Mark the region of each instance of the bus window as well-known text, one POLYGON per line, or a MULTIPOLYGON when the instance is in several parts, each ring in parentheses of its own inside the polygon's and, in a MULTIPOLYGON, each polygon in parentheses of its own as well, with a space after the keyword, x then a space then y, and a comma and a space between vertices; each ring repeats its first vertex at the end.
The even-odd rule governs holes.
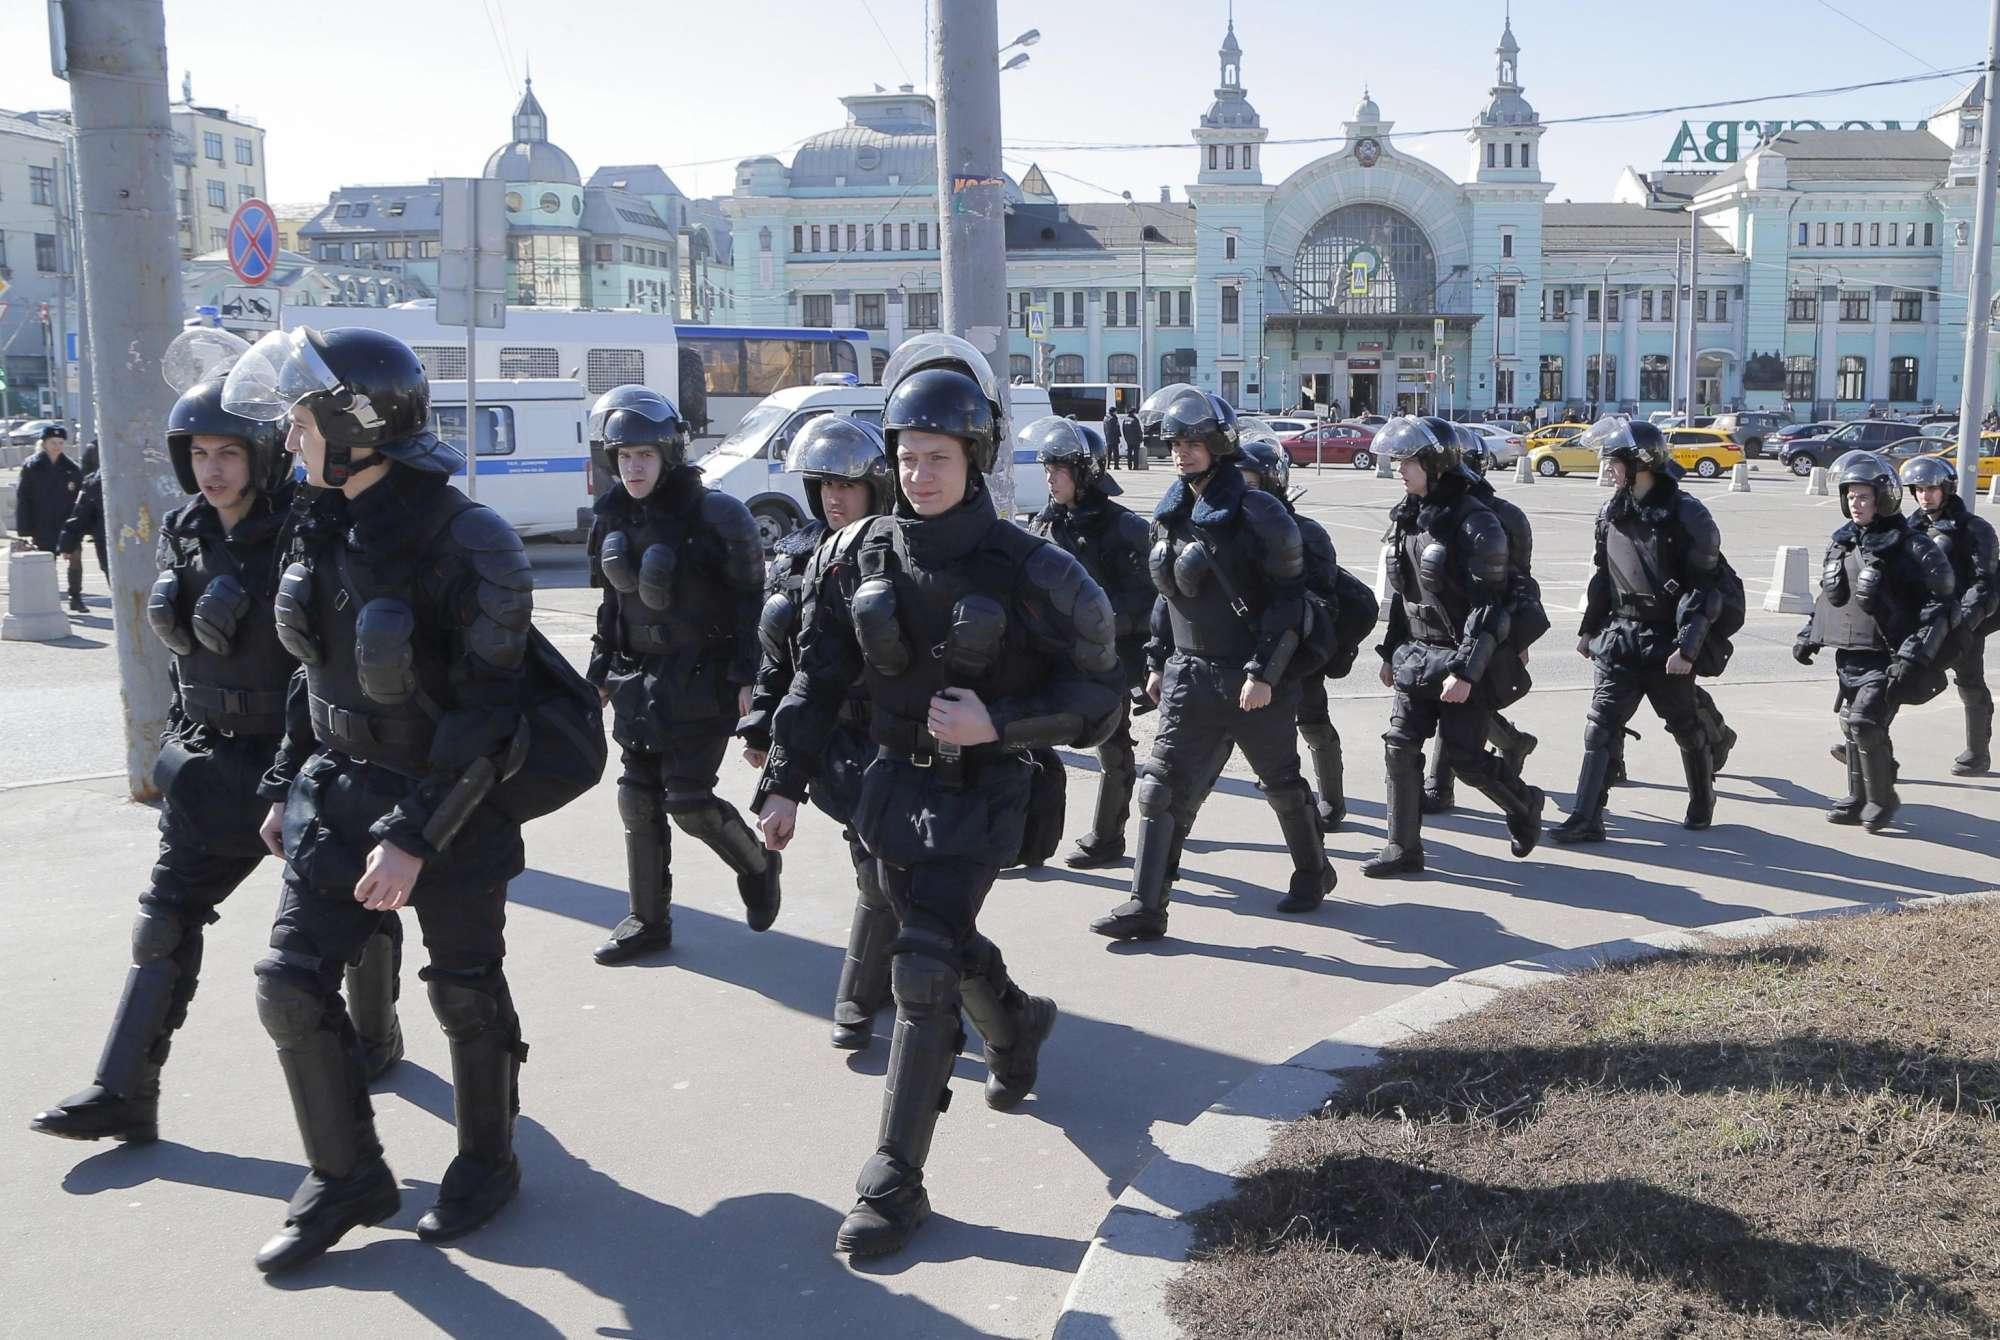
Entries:
POLYGON ((812 346, 809 342, 783 339, 750 339, 745 342, 743 394, 762 396, 783 388, 808 384, 812 374, 812 346))
POLYGON ((592 395, 600 395, 622 385, 644 385, 646 376, 644 350, 627 348, 591 348, 586 351, 585 382, 586 391, 592 395))
MULTIPOLYGON (((477 455, 481 457, 514 455, 516 448, 513 411, 511 406, 482 406, 480 410, 480 429, 477 455)), ((433 408, 432 429, 441 439, 463 451, 465 442, 465 406, 461 403, 456 405, 438 405, 433 408)))
POLYGON ((743 361, 741 340, 732 338, 700 337, 681 339, 681 347, 695 350, 702 361, 706 391, 710 396, 743 395, 742 383, 743 361))
POLYGON ((827 372, 858 374, 858 362, 853 347, 843 339, 823 342, 813 341, 811 348, 812 369, 815 374, 827 372))

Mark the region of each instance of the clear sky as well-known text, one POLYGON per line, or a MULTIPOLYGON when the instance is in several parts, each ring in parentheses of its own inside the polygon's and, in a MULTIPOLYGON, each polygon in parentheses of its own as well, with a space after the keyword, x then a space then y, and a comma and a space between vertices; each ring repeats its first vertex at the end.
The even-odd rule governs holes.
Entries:
MULTIPOLYGON (((362 0, 284 7, 166 0, 172 86, 191 70, 196 101, 237 109, 266 127, 272 201, 317 202, 334 186, 474 174, 509 135, 509 114, 529 62, 555 139, 587 173, 603 163, 660 162, 689 195, 727 193, 735 160, 762 152, 788 157, 797 140, 841 123, 840 95, 924 80, 924 0, 539 0, 362 0)), ((1977 0, 1922 0, 1887 6, 1862 0, 1684 0, 1670 7, 1585 0, 1514 0, 1524 90, 1544 119, 1716 101, 1725 107, 1606 125, 1552 126, 1543 140, 1543 172, 1557 182, 1552 199, 1606 200, 1622 166, 1659 167, 1683 119, 1915 119, 1957 92, 1966 78, 1751 105, 1738 99, 1905 76, 1977 63, 1985 41, 1985 5, 1977 0)), ((1318 0, 1236 0, 1245 84, 1273 139, 1337 135, 1367 85, 1398 132, 1466 125, 1486 99, 1502 17, 1502 0, 1411 0, 1367 5, 1318 0)), ((1000 0, 1002 42, 1032 26, 1043 33, 1026 66, 1001 76, 1007 142, 1182 143, 1211 97, 1228 0, 1000 0)), ((1038 160, 1063 199, 1155 198, 1164 184, 1180 199, 1196 168, 1192 145, 1172 150, 1007 150, 1012 175, 1038 160)), ((67 88, 47 73, 44 6, 18 0, 0 6, 0 50, 9 54, 0 104, 16 109, 66 104, 67 88)), ((1462 179, 1470 150, 1459 133, 1396 142, 1462 179)), ((1331 146, 1274 145, 1266 151, 1265 180, 1273 183, 1331 146)))

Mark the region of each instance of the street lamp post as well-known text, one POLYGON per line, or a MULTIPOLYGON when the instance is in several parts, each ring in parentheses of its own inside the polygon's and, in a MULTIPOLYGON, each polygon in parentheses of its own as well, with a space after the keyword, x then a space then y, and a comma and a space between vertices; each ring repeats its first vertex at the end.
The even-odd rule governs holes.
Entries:
POLYGON ((1600 292, 1599 348, 1598 352, 1596 393, 1593 398, 1595 403, 1595 417, 1601 417, 1605 412, 1604 403, 1609 397, 1607 393, 1607 340, 1608 330, 1609 282, 1612 269, 1622 257, 1613 255, 1605 264, 1600 292))
POLYGON ((1490 408, 1497 411, 1501 407, 1498 378, 1500 359, 1500 299, 1503 286, 1499 281, 1505 278, 1525 283, 1526 273, 1513 265, 1486 265, 1480 267, 1473 280, 1476 289, 1484 286, 1489 280, 1493 281, 1495 294, 1493 304, 1494 321, 1492 353, 1490 359, 1493 402, 1490 408))
POLYGON ((1146 228, 1130 190, 1121 193, 1138 227, 1141 258, 1141 286, 1139 320, 1140 343, 1139 377, 1140 399, 1144 401, 1150 354, 1148 327, 1150 315, 1150 303, 1146 228))

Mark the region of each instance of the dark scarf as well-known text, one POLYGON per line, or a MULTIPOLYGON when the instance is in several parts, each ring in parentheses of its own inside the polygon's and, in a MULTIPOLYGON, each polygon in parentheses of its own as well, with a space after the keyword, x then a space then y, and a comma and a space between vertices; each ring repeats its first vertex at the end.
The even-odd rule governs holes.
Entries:
POLYGON ((977 548, 998 519, 990 495, 983 487, 973 490, 957 505, 940 515, 928 518, 918 517, 899 496, 894 512, 894 522, 902 531, 907 555, 912 563, 927 570, 938 570, 960 560, 977 548))
POLYGON ((1642 499, 1635 496, 1629 486, 1618 489, 1604 511, 1606 519, 1615 524, 1629 517, 1635 517, 1648 525, 1659 526, 1673 519, 1678 510, 1680 487, 1677 476, 1670 474, 1655 474, 1653 485, 1642 499))
POLYGON ((1234 520, 1249 489, 1234 461, 1226 459, 1213 466, 1206 486, 1198 493, 1185 477, 1177 478, 1166 491, 1154 514, 1157 520, 1168 524, 1183 517, 1201 528, 1228 527, 1234 520))

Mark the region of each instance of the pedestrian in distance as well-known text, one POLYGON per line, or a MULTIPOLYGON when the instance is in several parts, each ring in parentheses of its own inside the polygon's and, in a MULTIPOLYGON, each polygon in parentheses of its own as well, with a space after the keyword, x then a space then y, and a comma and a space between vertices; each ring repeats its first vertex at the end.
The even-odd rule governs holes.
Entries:
POLYGON ((524 868, 520 809, 504 802, 530 756, 532 572, 520 539, 500 516, 449 486, 464 454, 429 431, 429 385, 410 347, 379 331, 297 329, 269 334, 231 368, 221 396, 225 411, 262 422, 289 421, 288 443, 317 497, 292 529, 274 602, 278 639, 302 665, 287 699, 284 737, 264 781, 266 844, 287 863, 268 953, 255 967, 259 1017, 276 1046, 309 1166, 280 1229, 256 1255, 258 1269, 276 1274, 310 1263, 354 1227, 379 1223, 399 1210, 401 1195, 376 1133, 359 1049, 340 995, 341 974, 398 908, 413 906, 423 932, 429 1002, 449 1042, 458 1149, 416 1231, 428 1242, 452 1241, 484 1224, 516 1195, 522 1170, 512 1147, 520 1065, 528 1053, 503 966, 506 884, 524 868))
POLYGON ((39 452, 23 465, 18 479, 14 526, 16 550, 33 549, 59 555, 67 564, 68 607, 74 613, 88 613, 82 594, 83 572, 80 547, 62 548, 63 528, 76 503, 85 475, 77 462, 66 455, 68 430, 58 423, 45 426, 39 440, 39 452))
POLYGON ((1826 814, 1831 823, 1860 825, 1875 833, 1890 825, 1900 805, 1890 729, 1900 706, 1925 701, 1942 691, 1946 679, 1938 662, 1946 649, 1958 608, 1951 564, 1942 550, 1913 528, 1902 513, 1903 489, 1895 471, 1876 453, 1855 450, 1837 461, 1836 479, 1846 523, 1835 530, 1823 560, 1821 586, 1811 618, 1795 640, 1793 655, 1808 666, 1821 648, 1833 647, 1839 686, 1836 707, 1844 735, 1848 790, 1826 814))
POLYGON ((1123 464, 1122 422, 1114 404, 1107 407, 1102 426, 1103 441, 1108 455, 1107 464, 1113 466, 1123 464))
POLYGON ((1950 462, 1940 457, 1918 456, 1904 463, 1900 477, 1919 505, 1911 520, 1913 530, 1928 537, 1944 553, 1953 570, 1957 593, 1958 653, 1948 666, 1962 704, 1967 746, 1953 761, 1950 772, 1959 776, 1983 775, 1991 769, 1990 747, 1995 706, 1985 676, 1985 644, 2000 611, 2000 552, 1992 524, 1972 513, 1957 492, 1957 472, 1950 462))
MULTIPOLYGON (((762 654, 747 713, 737 727, 750 766, 764 768, 771 745, 773 716, 792 683, 798 664, 807 584, 818 585, 832 538, 862 518, 887 512, 892 502, 891 469, 880 430, 864 420, 826 413, 810 420, 794 437, 787 454, 786 471, 803 476, 811 520, 780 539, 767 566, 767 593, 758 625, 762 654)), ((872 1044, 874 1017, 890 1000, 890 950, 897 931, 896 915, 881 887, 879 866, 852 827, 863 775, 877 748, 869 734, 869 704, 862 682, 853 684, 808 778, 808 795, 813 804, 842 827, 856 875, 857 896, 834 1002, 831 1042, 838 1050, 863 1050, 872 1044)))
POLYGON ((895 508, 839 531, 805 591, 797 673, 773 720, 771 748, 759 786, 759 824, 773 851, 792 840, 800 799, 857 680, 864 685, 876 754, 864 773, 854 824, 899 921, 890 974, 897 1015, 875 1148, 857 1180, 857 1201, 837 1231, 835 1248, 858 1258, 901 1249, 930 1214, 923 1172, 962 1041, 961 1005, 983 1036, 989 1108, 1011 1110, 1037 1086, 1040 1052, 1058 1017, 1054 1001, 1022 991, 976 920, 995 877, 1021 850, 1032 783, 1027 751, 1039 747, 1095 747, 1115 728, 1122 707, 1111 603, 1074 558, 997 515, 984 477, 1009 442, 1003 388, 977 349, 957 337, 926 333, 903 343, 885 365, 883 426, 897 475, 895 508))
MULTIPOLYGON (((175 478, 191 500, 163 517, 156 551, 160 572, 145 605, 148 625, 173 654, 168 720, 153 778, 162 796, 159 851, 133 927, 131 965, 91 1085, 33 1118, 33 1130, 69 1139, 148 1142, 157 1138, 161 1072, 197 989, 207 927, 218 919, 220 905, 270 854, 259 832, 270 806, 258 791, 283 733, 287 694, 297 663, 278 638, 273 608, 283 536, 295 494, 281 426, 232 414, 223 408, 219 369, 183 389, 166 422, 166 448, 175 478)), ((378 1077, 404 1054, 396 1012, 401 945, 401 921, 389 912, 344 966, 348 1012, 366 1078, 378 1077)))
POLYGON ((1678 743, 1689 797, 1682 827, 1700 831, 1711 824, 1715 807, 1714 760, 1697 706, 1695 674, 1704 665, 1717 668, 1728 659, 1724 615, 1728 603, 1729 575, 1718 526, 1704 504, 1680 488, 1681 471, 1657 426, 1606 417, 1584 433, 1580 442, 1596 452, 1616 490, 1596 519, 1593 565, 1576 650, 1594 664, 1594 683, 1584 738, 1584 756, 1570 816, 1551 830, 1551 840, 1565 844, 1605 841, 1604 810, 1625 727, 1642 699, 1650 702, 1678 743))
MULTIPOLYGON (((1139 414, 1135 411, 1126 416, 1122 429, 1122 439, 1128 468, 1135 469, 1143 468, 1142 456, 1145 449, 1143 426, 1139 414)), ((1112 445, 1108 439, 1107 446, 1112 445)))
POLYGON ((704 486, 700 471, 686 462, 687 430, 673 401, 643 386, 624 386, 604 394, 593 409, 589 437, 619 481, 597 500, 587 546, 593 583, 602 590, 587 677, 613 711, 613 736, 623 752, 616 799, 625 837, 630 912, 593 954, 599 964, 612 965, 664 951, 672 945, 672 828, 709 846, 733 874, 752 931, 767 931, 779 913, 781 858, 765 849, 738 811, 713 791, 737 723, 748 711, 760 657, 759 624, 766 564, 755 522, 741 500, 704 486))
POLYGON ((108 554, 102 494, 102 477, 98 444, 94 440, 85 450, 80 466, 83 472, 83 480, 75 502, 58 539, 58 551, 67 554, 79 553, 84 538, 89 538, 93 544, 101 575, 108 579, 108 554))
POLYGON ((1306 622, 1305 558, 1298 525, 1283 501, 1246 483, 1234 410, 1226 402, 1183 382, 1156 391, 1142 408, 1152 432, 1167 444, 1177 475, 1154 512, 1149 570, 1157 595, 1151 617, 1146 693, 1161 707, 1155 739, 1136 786, 1140 828, 1129 899, 1091 924, 1091 931, 1115 940, 1155 940, 1166 934, 1170 892, 1183 845, 1232 748, 1242 748, 1276 817, 1294 868, 1280 911, 1299 915, 1317 909, 1338 879, 1325 853, 1312 791, 1301 775, 1296 732, 1303 675, 1293 674, 1306 622))
POLYGON ((1379 855, 1363 865, 1363 875, 1378 878, 1423 871, 1422 821, 1423 747, 1434 732, 1443 738, 1446 767, 1491 799, 1505 817, 1515 857, 1526 857, 1539 842, 1544 795, 1487 748, 1491 713, 1520 699, 1530 685, 1525 663, 1503 650, 1512 638, 1508 601, 1513 576, 1506 527, 1475 491, 1476 480, 1464 466, 1453 425, 1436 417, 1399 416, 1388 421, 1374 439, 1376 452, 1396 465, 1407 495, 1391 509, 1389 529, 1391 605, 1381 652, 1380 681, 1394 691, 1385 746, 1387 781, 1387 841, 1379 855))
POLYGON ((1106 468, 1107 444, 1094 442, 1088 431, 1055 416, 1046 416, 1026 426, 1017 437, 1017 449, 1033 451, 1046 476, 1050 500, 1029 529, 1073 556, 1111 601, 1125 706, 1114 729, 1098 748, 1099 782, 1090 831, 1064 860, 1071 868, 1099 868, 1117 863, 1126 853, 1125 832, 1136 775, 1136 746, 1129 726, 1134 698, 1153 706, 1141 693, 1145 677, 1144 645, 1155 593, 1146 567, 1148 523, 1114 499, 1123 492, 1106 468))

